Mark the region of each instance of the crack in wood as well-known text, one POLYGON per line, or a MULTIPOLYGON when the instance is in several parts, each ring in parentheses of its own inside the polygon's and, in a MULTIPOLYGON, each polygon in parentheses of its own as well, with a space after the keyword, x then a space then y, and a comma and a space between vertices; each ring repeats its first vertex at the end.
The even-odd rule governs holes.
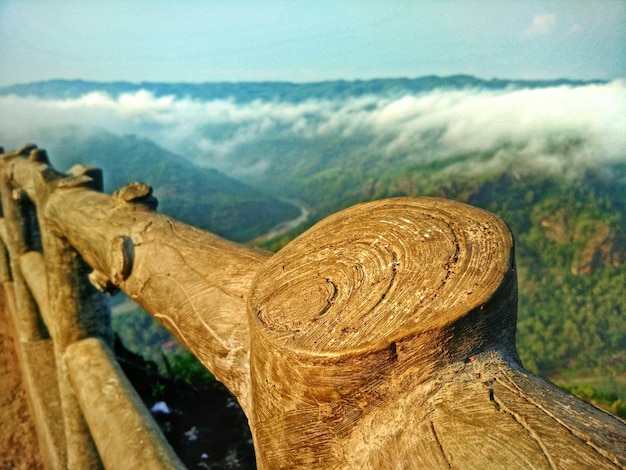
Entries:
POLYGON ((590 447, 601 456, 611 462, 618 465, 623 466, 616 455, 610 453, 592 442, 589 436, 569 425, 563 420, 558 417, 543 406, 523 391, 519 386, 502 367, 498 367, 501 373, 511 385, 504 382, 497 376, 495 380, 501 385, 527 402, 532 405, 559 424, 565 429, 574 437, 586 445, 590 447))
POLYGON ((508 414, 520 425, 526 430, 529 435, 537 444, 541 450, 542 455, 545 457, 548 463, 553 470, 558 468, 551 455, 547 447, 539 435, 523 416, 507 407, 505 403, 498 399, 492 388, 489 392, 491 402, 492 401, 497 405, 497 409, 508 414))
POLYGON ((430 421, 430 430, 437 446, 447 465, 449 469, 456 468, 452 464, 450 457, 447 454, 442 443, 438 433, 435 427, 434 421, 430 421))
POLYGON ((319 317, 325 314, 334 304, 334 302, 338 294, 338 289, 336 283, 328 278, 325 278, 326 283, 330 285, 332 290, 330 298, 327 299, 326 304, 318 313, 319 317))

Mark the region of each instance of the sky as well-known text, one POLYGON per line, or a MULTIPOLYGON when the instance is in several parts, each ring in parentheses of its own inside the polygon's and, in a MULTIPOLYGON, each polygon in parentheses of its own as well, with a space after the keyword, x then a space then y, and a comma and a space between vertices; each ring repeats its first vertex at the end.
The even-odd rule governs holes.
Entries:
POLYGON ((468 74, 483 78, 549 79, 553 78, 592 79, 626 78, 626 0, 562 0, 558 1, 502 0, 423 0, 419 1, 327 0, 304 1, 256 0, 105 0, 0 0, 0 86, 55 78, 103 81, 123 80, 135 82, 287 81, 301 82, 437 75, 468 74))

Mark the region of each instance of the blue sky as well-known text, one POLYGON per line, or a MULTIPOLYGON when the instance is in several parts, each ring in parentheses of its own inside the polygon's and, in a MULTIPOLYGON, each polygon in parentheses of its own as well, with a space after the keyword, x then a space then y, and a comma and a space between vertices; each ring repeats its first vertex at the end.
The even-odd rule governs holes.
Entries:
POLYGON ((274 80, 304 82, 338 79, 358 79, 467 73, 483 78, 540 78, 609 79, 626 77, 626 0, 496 1, 370 1, 366 0, 264 1, 104 0, 0 0, 0 85, 55 78, 100 80, 212 82, 274 80))

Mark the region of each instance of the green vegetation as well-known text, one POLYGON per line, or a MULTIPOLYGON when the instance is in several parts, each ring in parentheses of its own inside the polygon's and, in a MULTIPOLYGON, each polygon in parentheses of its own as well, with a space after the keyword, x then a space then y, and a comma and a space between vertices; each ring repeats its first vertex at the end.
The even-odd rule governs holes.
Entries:
MULTIPOLYGON (((611 413, 626 420, 626 400, 619 397, 618 387, 614 382, 607 384, 600 384, 598 389, 598 385, 591 383, 585 383, 573 384, 569 382, 562 383, 556 382, 563 388, 573 394, 600 407, 605 409, 611 413)), ((623 391, 624 386, 622 383, 621 387, 623 391)))
POLYGON ((197 358, 187 350, 182 350, 170 356, 163 354, 163 359, 168 377, 172 378, 176 378, 183 381, 188 384, 201 385, 208 385, 215 382, 215 377, 199 362, 197 358))

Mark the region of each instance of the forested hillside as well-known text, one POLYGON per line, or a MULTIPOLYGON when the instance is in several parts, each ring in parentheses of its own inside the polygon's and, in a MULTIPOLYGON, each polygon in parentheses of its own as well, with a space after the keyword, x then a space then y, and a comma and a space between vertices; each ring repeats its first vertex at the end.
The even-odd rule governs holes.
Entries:
POLYGON ((66 170, 76 164, 89 164, 103 169, 105 191, 111 192, 130 182, 137 181, 147 182, 153 186, 155 195, 159 202, 159 211, 195 226, 235 241, 247 241, 266 232, 281 222, 298 216, 300 210, 293 205, 248 186, 213 169, 198 167, 182 157, 166 150, 145 139, 133 135, 119 136, 100 129, 84 129, 77 127, 42 131, 37 142, 45 142, 53 164, 57 169, 66 170))

